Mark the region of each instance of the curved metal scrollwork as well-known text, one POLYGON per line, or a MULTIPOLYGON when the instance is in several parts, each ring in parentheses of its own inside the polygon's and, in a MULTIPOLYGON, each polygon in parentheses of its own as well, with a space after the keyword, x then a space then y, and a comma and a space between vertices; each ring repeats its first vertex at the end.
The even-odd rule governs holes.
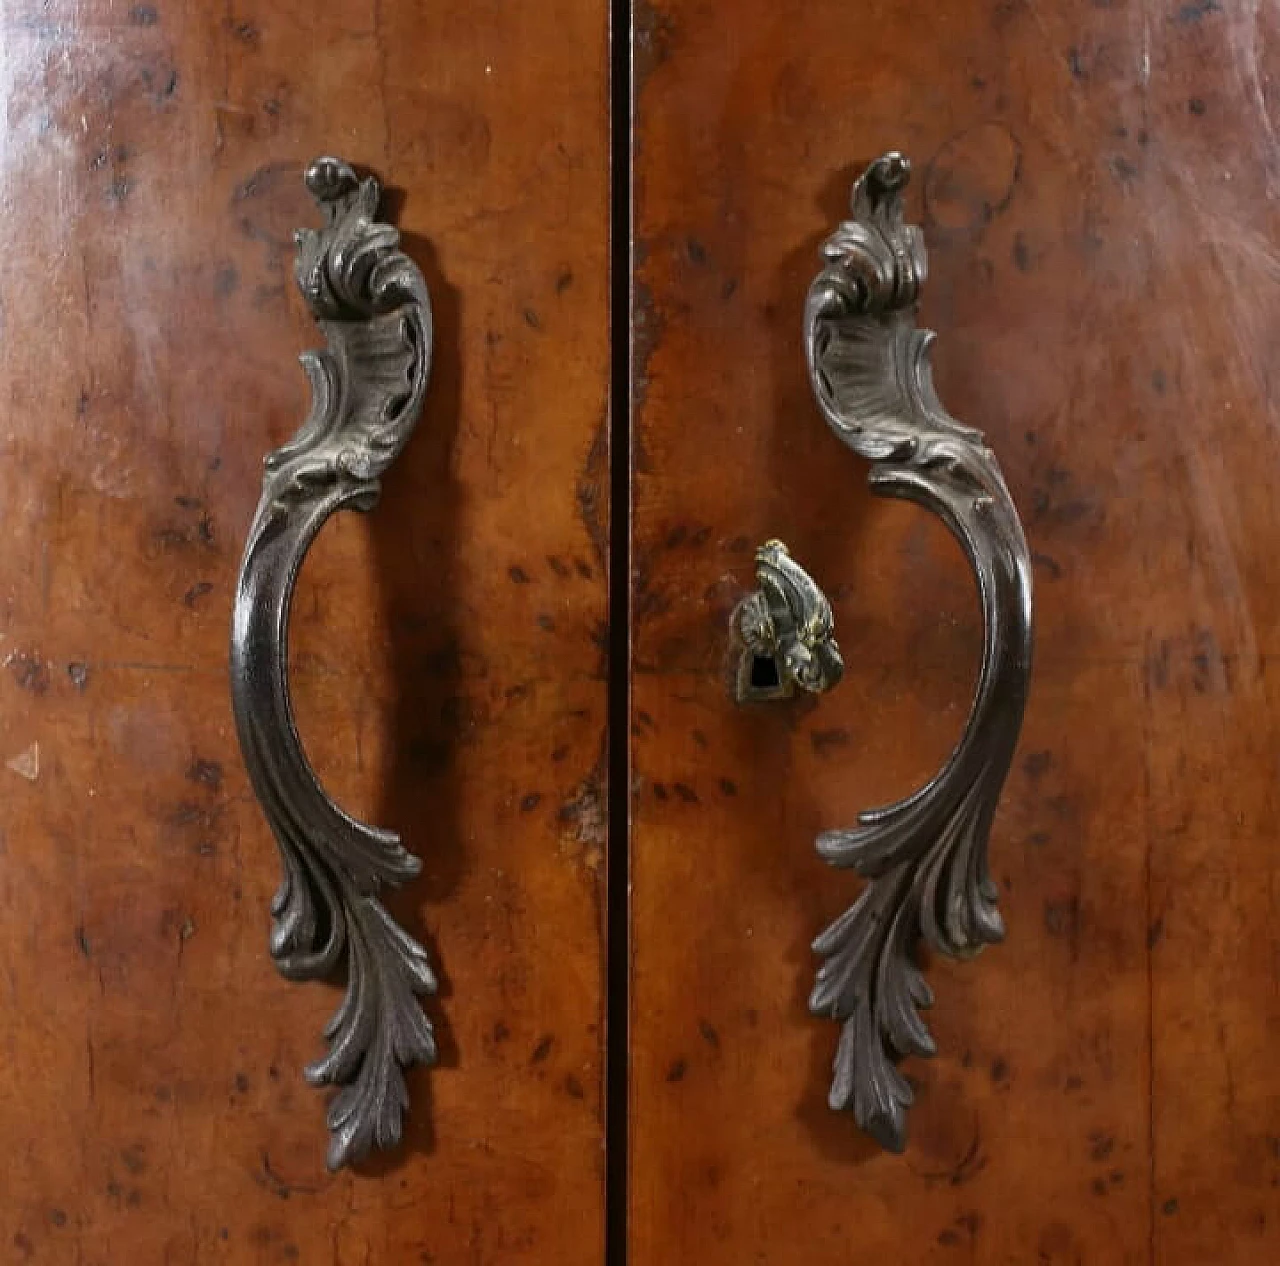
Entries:
POLYGON ((940 772, 922 789, 898 803, 860 815, 857 827, 825 832, 817 841, 818 852, 833 866, 852 869, 869 881, 854 905, 813 942, 823 959, 810 1000, 811 1011, 843 1021, 829 1099, 833 1109, 852 1108, 856 1122, 888 1150, 902 1150, 912 1091, 895 1064, 901 1056, 934 1054, 936 1047, 919 1014, 933 999, 915 959, 919 940, 952 958, 968 957, 1004 936, 987 858, 988 834, 1021 728, 1031 664, 1032 604, 1030 561, 1024 533, 994 455, 980 433, 950 418, 935 394, 928 355, 934 335, 915 326, 915 307, 927 270, 921 229, 903 223, 902 194, 911 170, 905 157, 892 152, 875 161, 854 185, 850 215, 823 245, 825 265, 810 288, 805 311, 805 343, 812 387, 828 424, 853 451, 873 464, 868 481, 877 493, 916 501, 939 515, 964 548, 976 573, 986 634, 977 691, 962 739, 940 772))
POLYGON ((339 1086, 328 1112, 330 1169, 357 1160, 371 1148, 398 1143, 408 1099, 403 1069, 436 1061, 435 1035, 418 999, 437 987, 425 950, 399 926, 378 898, 382 886, 396 887, 419 873, 422 863, 403 848, 396 834, 357 822, 329 799, 303 752, 289 699, 287 629, 293 591, 305 553, 328 517, 341 509, 371 510, 378 497, 381 477, 407 442, 419 416, 429 374, 432 342, 431 304, 422 274, 400 249, 397 229, 376 220, 381 187, 334 157, 312 162, 304 179, 326 218, 322 229, 297 232, 296 281, 329 345, 301 356, 312 390, 311 411, 294 439, 266 457, 263 493, 249 533, 236 591, 231 648, 232 697, 241 747, 252 783, 277 840, 283 864, 283 881, 272 903, 271 955, 282 975, 295 980, 325 979, 345 969, 346 996, 325 1029, 329 1052, 305 1070, 310 1084, 339 1086))

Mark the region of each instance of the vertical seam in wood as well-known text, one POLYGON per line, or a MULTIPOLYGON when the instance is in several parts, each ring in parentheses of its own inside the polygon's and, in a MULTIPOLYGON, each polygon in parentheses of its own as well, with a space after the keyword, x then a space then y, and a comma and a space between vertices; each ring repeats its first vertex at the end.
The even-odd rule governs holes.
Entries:
POLYGON ((605 1266, 626 1266, 628 1259, 630 909, 630 661, 631 411, 631 301, 632 25, 631 0, 610 0, 609 20, 610 100, 610 332, 609 449, 610 514, 608 572, 609 606, 606 913, 605 1027, 606 1055, 605 1266))

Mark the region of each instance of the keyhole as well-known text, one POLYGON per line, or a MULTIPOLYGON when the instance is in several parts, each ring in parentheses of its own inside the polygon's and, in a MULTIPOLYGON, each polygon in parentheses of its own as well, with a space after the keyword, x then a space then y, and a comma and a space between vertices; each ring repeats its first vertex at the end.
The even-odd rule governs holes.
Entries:
POLYGON ((780 676, 776 660, 771 656, 753 655, 750 672, 750 684, 753 690, 763 690, 767 691, 776 690, 780 685, 780 676))

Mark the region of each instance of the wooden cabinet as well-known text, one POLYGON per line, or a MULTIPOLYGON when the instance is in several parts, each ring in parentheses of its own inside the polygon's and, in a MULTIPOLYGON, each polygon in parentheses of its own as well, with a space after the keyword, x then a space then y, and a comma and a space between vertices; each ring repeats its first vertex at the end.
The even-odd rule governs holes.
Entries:
POLYGON ((1277 32, 1271 14, 1233 4, 896 3, 665 0, 638 13, 635 101, 634 734, 631 1262, 684 1262, 1259 1263, 1275 1260, 1280 1242, 1280 1087, 1276 1075, 1276 700, 1268 665, 1276 613, 1273 484, 1280 461, 1268 367, 1280 317, 1271 118, 1277 32), (920 321, 938 332, 935 384, 952 414, 986 431, 1021 510, 1034 556, 1038 645, 1029 712, 991 843, 1008 941, 971 963, 930 962, 937 1057, 903 1065, 918 1087, 904 1156, 883 1155, 825 1103, 838 1026, 807 1015, 815 934, 850 904, 861 883, 817 859, 813 837, 912 790, 935 771, 962 729, 982 636, 967 566, 944 529, 915 507, 878 499, 815 410, 800 348, 803 303, 822 239, 845 213, 852 176, 890 146, 917 160, 907 210, 924 228, 931 258, 920 321), (781 536, 831 595, 847 675, 829 696, 738 711, 725 696, 724 632, 733 603, 752 582, 751 551, 781 536))
POLYGON ((599 1263, 603 1250, 603 925, 605 665, 601 654, 608 527, 608 18, 602 1, 385 3, 4 5, 5 197, 10 240, 3 296, 3 672, 0 676, 0 996, 7 1019, 0 1031, 0 1261, 52 1263, 599 1263), (340 993, 282 981, 267 956, 268 904, 280 877, 275 847, 242 768, 230 710, 226 651, 237 566, 261 484, 261 459, 301 424, 308 396, 296 354, 322 342, 292 283, 293 229, 319 222, 301 179, 307 161, 330 150, 375 169, 435 302, 435 361, 423 419, 370 516, 340 515, 323 531, 303 570, 292 622, 293 687, 302 737, 329 790, 364 819, 395 827, 424 862, 424 874, 392 904, 427 945, 445 984, 428 1009, 442 1043, 441 1066, 415 1072, 406 1146, 355 1174, 325 1175, 324 1099, 301 1079, 340 993))
POLYGON ((1265 1264, 1280 1257, 1280 1014, 1277 891, 1276 482, 1280 475, 1270 364, 1280 331, 1273 103, 1278 29, 1265 5, 1080 0, 808 0, 594 0, 187 4, 3 2, 5 264, 0 273, 0 515, 8 541, 0 567, 0 1261, 44 1263, 519 1263, 562 1266, 831 1266, 851 1262, 1265 1264), (324 1172, 324 1099, 301 1080, 339 993, 280 980, 265 949, 277 854, 239 758, 227 686, 227 634, 237 566, 267 453, 297 429, 307 402, 295 355, 320 340, 292 283, 292 230, 316 221, 300 174, 327 150, 374 169, 435 302, 436 356, 423 419, 370 516, 339 516, 307 557, 290 630, 294 697, 308 754, 346 808, 399 831, 425 870, 390 902, 439 967, 440 1066, 413 1071, 406 1144, 334 1176, 324 1172), (876 495, 815 408, 801 345, 804 298, 858 171, 890 147, 915 159, 907 206, 930 250, 919 320, 933 330, 939 396, 997 452, 1033 550, 1037 639, 1031 702, 990 845, 1007 941, 970 962, 927 960, 937 1057, 903 1063, 916 1091, 904 1154, 886 1154, 825 1103, 839 1026, 808 1014, 813 937, 854 900, 863 882, 820 861, 814 838, 910 791, 937 770, 963 728, 983 636, 968 565, 939 521, 876 495), (743 707, 731 700, 730 615, 753 582, 754 548, 783 537, 831 598, 847 671, 834 692, 743 707))

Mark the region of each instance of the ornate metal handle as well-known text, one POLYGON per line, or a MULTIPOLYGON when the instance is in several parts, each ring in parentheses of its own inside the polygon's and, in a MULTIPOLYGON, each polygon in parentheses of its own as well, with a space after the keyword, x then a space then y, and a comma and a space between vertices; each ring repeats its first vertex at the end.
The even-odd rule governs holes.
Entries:
POLYGON ((852 1108, 857 1123, 887 1149, 902 1151, 912 1091, 894 1064, 901 1056, 934 1054, 936 1047, 919 1014, 933 997, 914 959, 919 939, 952 958, 968 957, 1004 936, 986 856, 991 824, 1020 732, 1031 665, 1032 609, 1030 558, 1021 525, 995 458, 980 432, 951 419, 935 395, 928 356, 934 333, 917 329, 914 310, 927 271, 922 231, 904 223, 901 196, 911 170, 905 156, 890 152, 873 163, 852 188, 851 215, 823 245, 825 265, 810 288, 805 310, 805 343, 812 387, 828 424, 853 451, 873 464, 868 481, 876 492, 918 502, 938 514, 963 546, 976 573, 986 633, 980 675, 964 735, 943 768, 928 784, 902 802, 862 814, 856 827, 825 832, 816 842, 820 855, 833 866, 851 868, 870 881, 853 906, 814 941, 814 951, 824 957, 810 1000, 811 1011, 843 1021, 829 1098, 832 1109, 852 1108))
POLYGON ((370 510, 378 499, 380 477, 403 448, 417 422, 429 375, 432 340, 430 301, 422 274, 398 246, 398 231, 376 220, 381 187, 335 157, 312 162, 304 179, 326 218, 322 229, 297 232, 296 281, 329 345, 301 356, 312 390, 312 409, 293 440, 266 457, 262 496, 248 536, 236 593, 230 657, 232 696, 240 744, 253 785, 278 843, 284 876, 272 904, 271 954, 282 975, 295 980, 323 979, 346 968, 346 996, 325 1030, 329 1051, 304 1072, 310 1084, 341 1086, 328 1111, 330 1169, 399 1141, 407 1098, 403 1069, 437 1059, 433 1030, 417 998, 436 989, 426 952, 395 921, 377 897, 382 885, 397 886, 419 873, 422 863, 402 847, 397 834, 365 825, 348 816, 327 796, 301 747, 289 697, 287 626, 295 583, 306 551, 329 516, 341 509, 370 510))

